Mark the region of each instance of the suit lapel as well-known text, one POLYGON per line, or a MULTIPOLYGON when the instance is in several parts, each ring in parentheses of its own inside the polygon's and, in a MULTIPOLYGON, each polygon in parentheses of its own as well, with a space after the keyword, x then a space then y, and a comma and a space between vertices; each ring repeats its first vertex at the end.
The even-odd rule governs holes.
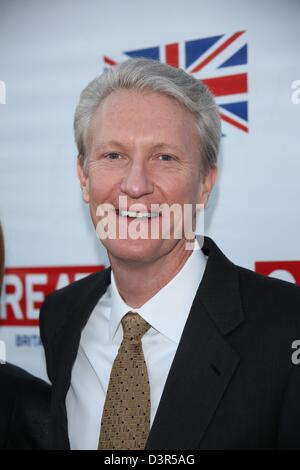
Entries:
POLYGON ((222 397, 239 362, 239 357, 218 332, 209 317, 201 301, 198 297, 194 303, 180 343, 177 350, 149 436, 146 449, 196 449, 222 397))
POLYGON ((239 362, 239 357, 223 336, 228 333, 242 323, 244 318, 242 310, 239 292, 237 268, 221 252, 211 239, 206 237, 202 251, 209 256, 204 275, 197 292, 166 382, 159 406, 146 445, 146 449, 194 449, 198 447, 239 362))

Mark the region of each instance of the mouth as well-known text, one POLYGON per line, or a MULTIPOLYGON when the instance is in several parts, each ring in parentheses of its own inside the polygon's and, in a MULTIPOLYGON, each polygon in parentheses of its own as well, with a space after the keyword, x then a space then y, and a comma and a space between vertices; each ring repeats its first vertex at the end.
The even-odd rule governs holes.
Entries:
POLYGON ((149 219, 156 218, 160 216, 160 212, 144 211, 129 211, 121 209, 116 209, 116 214, 120 217, 122 217, 130 219, 138 219, 136 218, 143 219, 149 219))

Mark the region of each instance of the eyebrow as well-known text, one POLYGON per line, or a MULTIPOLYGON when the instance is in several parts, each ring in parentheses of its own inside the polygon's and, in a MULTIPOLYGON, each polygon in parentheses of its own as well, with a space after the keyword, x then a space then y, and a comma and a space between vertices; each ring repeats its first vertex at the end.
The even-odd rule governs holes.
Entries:
MULTIPOLYGON (((104 142, 100 142, 96 147, 96 152, 98 152, 104 148, 102 147, 106 147, 113 146, 118 147, 124 150, 126 150, 126 146, 120 142, 116 140, 109 140, 111 141, 104 142)), ((183 153, 183 152, 184 151, 174 144, 170 144, 163 142, 159 142, 157 143, 150 148, 155 151, 158 150, 163 149, 169 147, 167 148, 173 149, 178 152, 183 153)))

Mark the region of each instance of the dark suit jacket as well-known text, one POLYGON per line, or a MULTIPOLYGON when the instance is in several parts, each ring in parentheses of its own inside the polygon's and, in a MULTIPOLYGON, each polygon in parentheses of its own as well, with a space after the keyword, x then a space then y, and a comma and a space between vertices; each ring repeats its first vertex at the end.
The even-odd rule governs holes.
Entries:
POLYGON ((0 450, 45 450, 49 448, 49 429, 50 415, 51 389, 50 385, 38 378, 30 374, 21 368, 11 364, 0 364, 0 450))
MULTIPOLYGON (((261 449, 300 448, 300 366, 293 365, 291 344, 296 339, 300 339, 300 287, 290 283, 260 275, 230 262, 210 237, 205 237, 202 250, 208 257, 207 266, 193 302, 163 393, 145 449, 261 449)), ((56 449, 69 449, 65 400, 70 384, 72 367, 77 355, 81 333, 94 307, 109 285, 111 267, 72 284, 49 295, 43 304, 40 315, 41 336, 45 348, 49 378, 53 383, 52 446, 56 449)))

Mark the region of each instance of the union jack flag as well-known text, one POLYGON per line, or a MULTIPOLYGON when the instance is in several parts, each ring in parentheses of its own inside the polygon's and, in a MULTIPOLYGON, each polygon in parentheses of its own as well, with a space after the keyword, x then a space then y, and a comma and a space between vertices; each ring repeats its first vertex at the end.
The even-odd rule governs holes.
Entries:
POLYGON ((214 95, 218 104, 223 125, 223 133, 227 134, 231 129, 235 128, 247 133, 249 132, 248 121, 248 103, 247 99, 248 87, 248 78, 246 68, 248 60, 247 55, 247 45, 245 31, 239 31, 230 35, 225 34, 182 42, 176 42, 164 45, 128 51, 119 54, 118 58, 114 60, 105 55, 103 59, 105 67, 112 66, 124 60, 124 55, 128 57, 139 57, 150 58, 161 61, 175 67, 180 67, 205 83, 214 95))

